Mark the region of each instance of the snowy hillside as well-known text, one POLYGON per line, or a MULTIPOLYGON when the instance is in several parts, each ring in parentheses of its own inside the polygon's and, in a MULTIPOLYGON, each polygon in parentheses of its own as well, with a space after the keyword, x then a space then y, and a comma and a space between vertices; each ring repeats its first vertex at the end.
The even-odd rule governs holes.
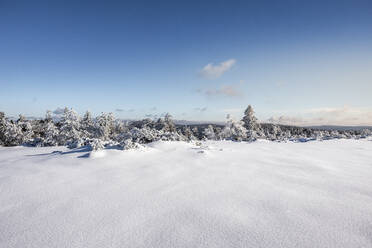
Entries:
POLYGON ((263 140, 251 143, 224 141, 207 141, 200 146, 184 142, 152 142, 139 150, 101 150, 90 153, 83 148, 72 150, 62 147, 0 147, 0 247, 14 248, 81 247, 279 247, 372 247, 372 140, 333 140, 302 143, 278 143, 263 140))

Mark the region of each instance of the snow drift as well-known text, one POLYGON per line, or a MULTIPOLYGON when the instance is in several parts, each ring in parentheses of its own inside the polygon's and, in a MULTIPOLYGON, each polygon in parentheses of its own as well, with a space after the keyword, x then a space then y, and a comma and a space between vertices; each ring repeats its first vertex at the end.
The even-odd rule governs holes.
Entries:
POLYGON ((342 140, 316 141, 304 143, 281 143, 262 141, 251 143, 224 141, 209 141, 197 146, 191 143, 179 142, 156 142, 136 150, 108 150, 89 152, 83 148, 71 150, 61 147, 26 148, 22 147, 0 147, 0 247, 16 248, 38 247, 256 247, 372 247, 372 141, 365 140, 342 140))

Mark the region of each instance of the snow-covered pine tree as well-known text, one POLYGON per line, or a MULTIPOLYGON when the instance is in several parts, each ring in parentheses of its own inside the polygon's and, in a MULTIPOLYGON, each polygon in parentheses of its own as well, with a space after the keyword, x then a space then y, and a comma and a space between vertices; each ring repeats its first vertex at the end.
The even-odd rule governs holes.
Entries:
POLYGON ((123 142, 123 140, 131 139, 133 142, 145 144, 145 143, 149 143, 160 139, 160 136, 164 133, 161 131, 157 131, 159 130, 149 128, 149 127, 146 126, 142 128, 133 127, 126 135, 125 134, 121 142, 123 142))
POLYGON ((108 141, 113 138, 115 125, 115 118, 112 113, 102 113, 97 119, 97 124, 96 122, 97 129, 97 133, 96 137, 101 139, 104 141, 108 141))
POLYGON ((279 140, 279 141, 283 140, 283 134, 280 126, 276 124, 272 124, 273 126, 273 137, 275 140, 279 140))
POLYGON ((260 136, 262 136, 262 133, 260 125, 257 120, 257 119, 254 115, 254 111, 251 105, 248 105, 248 106, 244 113, 244 116, 242 120, 247 131, 247 138, 250 140, 254 140, 260 136))
POLYGON ((33 132, 31 123, 22 115, 19 115, 19 118, 16 123, 18 125, 22 132, 22 139, 20 140, 20 144, 22 144, 31 143, 33 138, 33 132))
POLYGON ((5 114, 4 112, 0 112, 0 145, 5 145, 5 138, 6 122, 5 114))
POLYGON ((15 146, 23 144, 23 135, 22 128, 11 120, 12 121, 6 121, 5 124, 5 128, 4 139, 5 137, 4 144, 6 146, 15 146))
POLYGON ((51 111, 47 111, 46 114, 45 118, 42 125, 43 132, 43 136, 41 138, 41 145, 44 146, 54 146, 58 145, 59 133, 59 131, 53 120, 51 111))
POLYGON ((127 122, 125 122, 121 120, 116 120, 114 126, 113 137, 116 137, 122 133, 126 132, 128 131, 128 127, 126 123, 127 122))
POLYGON ((85 139, 93 138, 93 136, 96 130, 95 129, 95 124, 93 120, 92 115, 89 111, 86 111, 86 112, 81 120, 80 129, 82 138, 85 139))
POLYGON ((177 140, 179 135, 178 134, 174 123, 171 115, 167 113, 164 117, 165 118, 159 118, 156 123, 155 126, 156 130, 162 132, 162 140, 177 140))
POLYGON ((368 129, 364 129, 362 130, 360 136, 361 134, 361 138, 366 138, 370 136, 372 136, 372 130, 368 129))
POLYGON ((70 147, 78 147, 82 145, 82 139, 80 129, 80 118, 78 114, 72 109, 68 109, 67 106, 64 110, 64 113, 59 124, 60 124, 60 129, 58 141, 59 145, 67 145, 70 147))
POLYGON ((216 140, 217 138, 216 134, 215 133, 214 129, 212 125, 208 125, 208 127, 204 129, 203 133, 205 138, 209 140, 216 140))
POLYGON ((163 129, 164 132, 176 132, 176 128, 174 123, 172 119, 172 117, 168 112, 164 117, 164 121, 165 125, 163 129))
POLYGON ((231 118, 230 115, 227 115, 227 121, 225 126, 223 130, 222 131, 222 135, 224 139, 236 141, 241 141, 246 139, 247 137, 247 130, 244 126, 242 121, 236 121, 231 118))
POLYGON ((165 125, 164 119, 160 117, 156 122, 155 127, 157 130, 163 130, 165 125))
POLYGON ((189 126, 185 126, 184 128, 183 126, 182 132, 185 137, 188 141, 196 140, 197 139, 194 135, 192 131, 189 126))
POLYGON ((194 126, 191 130, 195 138, 196 136, 196 139, 200 140, 204 137, 201 136, 203 135, 201 130, 200 132, 197 126, 194 126))

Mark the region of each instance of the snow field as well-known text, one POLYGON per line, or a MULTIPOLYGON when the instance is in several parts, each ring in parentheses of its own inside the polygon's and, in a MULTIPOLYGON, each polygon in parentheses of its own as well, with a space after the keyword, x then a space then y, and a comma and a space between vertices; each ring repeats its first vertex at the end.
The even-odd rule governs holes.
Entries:
POLYGON ((253 143, 220 141, 203 142, 201 146, 183 142, 154 142, 138 150, 103 150, 90 153, 83 149, 69 150, 63 147, 49 147, 39 148, 17 147, 0 147, 0 247, 208 247, 372 247, 372 140, 330 140, 303 143, 258 141, 253 143))

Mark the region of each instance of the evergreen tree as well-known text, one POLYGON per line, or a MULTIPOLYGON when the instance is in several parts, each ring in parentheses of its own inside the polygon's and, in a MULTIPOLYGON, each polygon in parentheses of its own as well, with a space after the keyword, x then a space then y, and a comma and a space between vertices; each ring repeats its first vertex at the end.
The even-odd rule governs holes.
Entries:
POLYGON ((204 129, 203 133, 205 138, 209 140, 216 140, 217 138, 217 137, 214 130, 212 125, 208 125, 208 127, 204 129))
POLYGON ((58 143, 61 145, 68 145, 71 147, 77 147, 82 144, 81 143, 80 121, 80 117, 74 110, 66 108, 64 109, 64 113, 60 122, 60 129, 58 143))
POLYGON ((192 140, 196 140, 196 138, 193 133, 191 129, 189 128, 191 127, 185 126, 182 131, 183 131, 183 134, 187 140, 192 141, 192 140))
POLYGON ((94 137, 95 129, 95 124, 92 117, 91 113, 88 111, 86 111, 86 112, 81 120, 81 126, 80 124, 81 134, 83 139, 92 138, 94 137))
POLYGON ((41 138, 41 140, 42 146, 54 146, 58 145, 59 135, 59 131, 53 120, 51 111, 47 111, 46 114, 45 118, 42 125, 43 131, 43 135, 41 138))
POLYGON ((172 116, 168 113, 163 117, 165 118, 159 118, 155 126, 156 129, 165 132, 176 132, 176 128, 174 123, 172 119, 172 116))
POLYGON ((6 120, 4 112, 0 112, 0 145, 5 145, 5 136, 6 124, 7 120, 6 120))
POLYGON ((223 138, 226 139, 236 141, 241 141, 246 139, 247 137, 247 130, 244 126, 242 121, 236 121, 231 118, 230 115, 227 115, 227 121, 225 126, 222 132, 223 134, 223 138))
POLYGON ((6 146, 15 146, 23 144, 23 133, 21 127, 12 121, 6 121, 5 124, 5 128, 4 139, 5 137, 4 144, 6 146))
POLYGON ((261 128, 258 122, 257 123, 257 119, 254 115, 254 111, 251 105, 248 105, 247 109, 245 110, 243 119, 242 120, 247 131, 247 138, 251 140, 254 140, 260 136, 262 136, 262 133, 261 128))
POLYGON ((103 139, 101 140, 107 141, 114 137, 115 118, 112 113, 102 113, 97 119, 97 124, 98 138, 103 139))
POLYGON ((19 118, 16 123, 21 130, 22 132, 22 137, 19 141, 20 144, 24 144, 29 143, 32 141, 33 136, 33 132, 31 123, 22 115, 19 115, 19 118))
POLYGON ((176 128, 174 123, 172 119, 172 116, 168 113, 164 116, 164 120, 165 126, 163 130, 165 132, 176 132, 176 128))

